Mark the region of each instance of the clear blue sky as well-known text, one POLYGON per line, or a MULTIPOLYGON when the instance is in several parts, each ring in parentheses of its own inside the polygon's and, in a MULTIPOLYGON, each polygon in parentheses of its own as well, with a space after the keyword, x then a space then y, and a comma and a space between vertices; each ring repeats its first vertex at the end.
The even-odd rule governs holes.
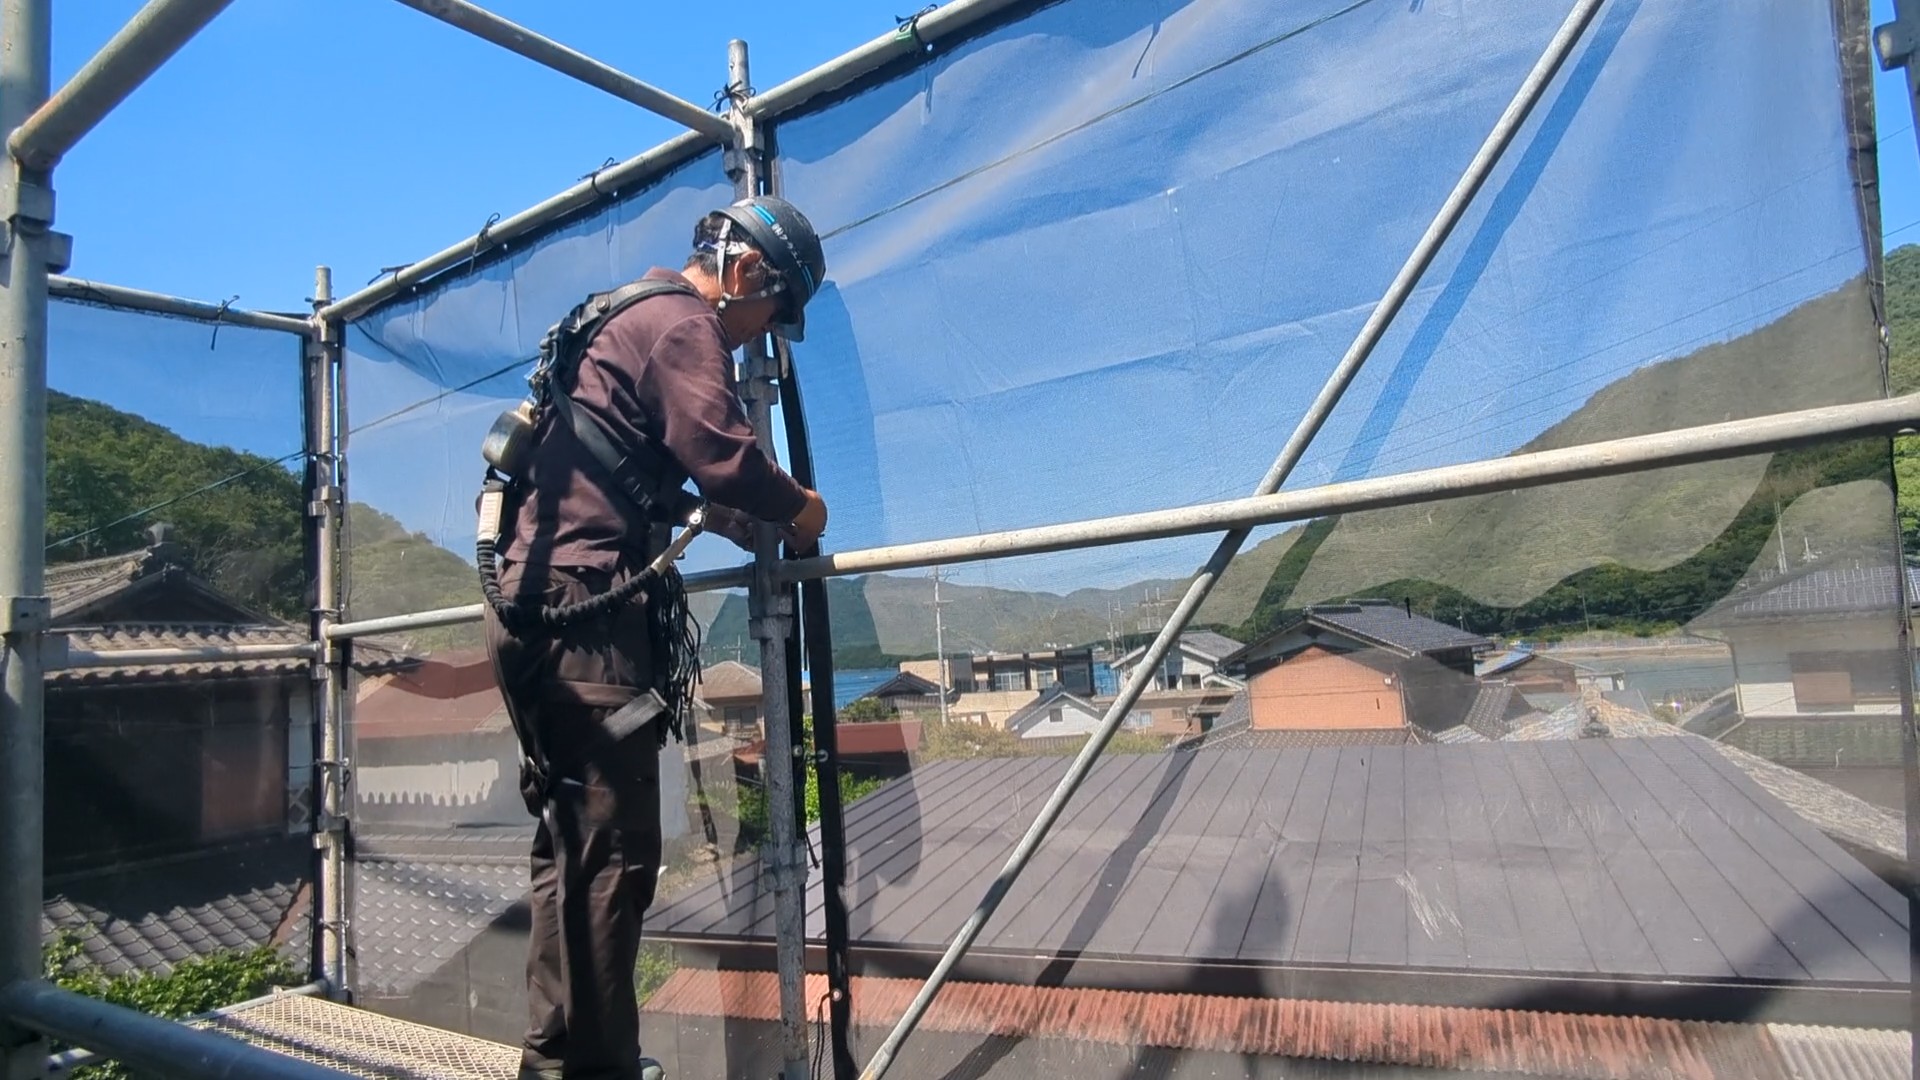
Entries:
MULTIPOLYGON (((239 293, 242 306, 297 309, 308 294, 315 263, 333 265, 338 287, 361 285, 381 267, 421 257, 470 234, 493 213, 513 213, 562 189, 609 157, 624 158, 675 133, 673 125, 387 0, 239 0, 122 105, 69 156, 57 176, 60 227, 77 238, 73 273, 182 295, 220 299, 239 293)), ((706 103, 725 80, 725 42, 736 35, 750 42, 757 86, 765 88, 888 30, 915 5, 885 0, 743 1, 715 5, 586 0, 487 0, 491 9, 690 100, 706 103)), ((1920 166, 1900 75, 1881 73, 1876 81, 1885 221, 1889 230, 1920 220, 1920 166)), ((139 0, 86 0, 55 5, 54 83, 66 79, 141 6, 139 0)), ((1891 0, 1872 0, 1875 23, 1891 18, 1891 0)), ((1920 227, 1889 237, 1889 245, 1920 240, 1920 227)))
MULTIPOLYGON (((77 146, 57 174, 59 227, 76 238, 73 274, 192 297, 222 299, 238 294, 241 306, 297 310, 310 293, 315 264, 332 265, 338 290, 361 286, 382 267, 425 256, 476 231, 492 213, 511 214, 560 191, 610 157, 624 159, 677 133, 675 125, 389 0, 238 0, 77 146)), ((764 89, 887 31, 914 6, 887 0, 742 1, 723 4, 674 4, 625 0, 486 0, 484 6, 688 100, 706 105, 726 80, 727 41, 740 36, 750 44, 755 86, 764 89)), ((59 86, 142 5, 138 0, 68 0, 55 4, 53 85, 59 86)))

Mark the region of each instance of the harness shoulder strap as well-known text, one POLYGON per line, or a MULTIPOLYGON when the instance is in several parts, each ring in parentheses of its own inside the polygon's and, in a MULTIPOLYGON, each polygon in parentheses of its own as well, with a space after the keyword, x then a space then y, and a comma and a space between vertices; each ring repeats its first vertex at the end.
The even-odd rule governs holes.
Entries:
POLYGON ((573 387, 572 375, 591 340, 612 317, 641 300, 670 292, 698 296, 697 291, 673 281, 653 279, 633 282, 590 298, 574 313, 581 318, 571 336, 571 355, 562 358, 567 376, 552 390, 551 401, 561 420, 629 498, 648 516, 674 521, 681 517, 699 501, 676 485, 666 484, 658 449, 650 445, 622 454, 596 419, 576 408, 570 398, 573 387))

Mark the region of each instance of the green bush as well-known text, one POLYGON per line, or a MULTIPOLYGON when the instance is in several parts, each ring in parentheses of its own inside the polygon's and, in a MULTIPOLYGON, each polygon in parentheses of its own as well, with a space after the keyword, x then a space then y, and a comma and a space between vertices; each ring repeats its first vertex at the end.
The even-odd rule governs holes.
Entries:
MULTIPOLYGON (((306 981, 284 956, 269 946, 219 952, 182 961, 166 974, 142 972, 111 975, 86 958, 81 937, 70 931, 60 931, 43 952, 43 977, 64 989, 155 1016, 177 1020, 264 995, 274 987, 295 985, 306 981)), ((116 1061, 76 1069, 71 1075, 77 1080, 135 1080, 136 1075, 116 1061)), ((56 1043, 55 1052, 69 1048, 56 1043)))

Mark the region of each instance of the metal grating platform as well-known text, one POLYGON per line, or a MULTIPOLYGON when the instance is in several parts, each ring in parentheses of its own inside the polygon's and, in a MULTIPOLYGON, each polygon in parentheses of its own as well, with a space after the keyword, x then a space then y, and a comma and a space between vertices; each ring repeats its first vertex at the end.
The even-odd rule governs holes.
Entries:
POLYGON ((241 1011, 198 1022, 194 1026, 219 1032, 277 1052, 342 1071, 349 1075, 380 1080, 512 1080, 521 1065, 518 1048, 448 1032, 314 997, 285 995, 241 1011))

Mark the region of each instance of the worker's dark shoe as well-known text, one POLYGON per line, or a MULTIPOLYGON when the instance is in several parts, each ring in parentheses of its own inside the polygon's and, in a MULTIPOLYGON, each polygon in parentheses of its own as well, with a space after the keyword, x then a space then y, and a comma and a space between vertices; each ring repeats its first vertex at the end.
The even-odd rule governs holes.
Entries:
POLYGON ((641 1061, 640 1080, 664 1080, 665 1074, 663 1067, 654 1059, 642 1057, 641 1061))

